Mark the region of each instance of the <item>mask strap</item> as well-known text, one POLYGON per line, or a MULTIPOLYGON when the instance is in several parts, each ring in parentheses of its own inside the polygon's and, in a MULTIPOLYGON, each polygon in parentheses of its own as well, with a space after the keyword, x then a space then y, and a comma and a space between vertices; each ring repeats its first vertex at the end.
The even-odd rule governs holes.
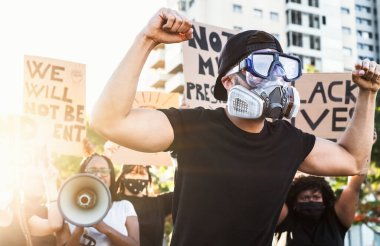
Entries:
POLYGON ((287 87, 289 88, 287 88, 285 89, 287 94, 287 98, 289 99, 287 107, 285 113, 284 111, 284 116, 288 118, 292 109, 294 105, 294 93, 292 89, 292 88, 287 87))
POLYGON ((241 80, 242 79, 244 81, 246 81, 246 76, 243 75, 242 71, 239 71, 237 74, 241 80))

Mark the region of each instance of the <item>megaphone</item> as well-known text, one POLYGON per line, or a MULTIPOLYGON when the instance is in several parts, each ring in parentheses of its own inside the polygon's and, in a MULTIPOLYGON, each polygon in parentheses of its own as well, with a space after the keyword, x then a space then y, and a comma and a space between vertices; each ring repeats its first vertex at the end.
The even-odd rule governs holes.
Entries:
POLYGON ((94 175, 81 173, 73 176, 65 181, 59 190, 57 202, 60 211, 63 217, 69 222, 77 226, 87 227, 95 224, 101 221, 107 214, 112 204, 111 195, 109 189, 104 182, 94 175))

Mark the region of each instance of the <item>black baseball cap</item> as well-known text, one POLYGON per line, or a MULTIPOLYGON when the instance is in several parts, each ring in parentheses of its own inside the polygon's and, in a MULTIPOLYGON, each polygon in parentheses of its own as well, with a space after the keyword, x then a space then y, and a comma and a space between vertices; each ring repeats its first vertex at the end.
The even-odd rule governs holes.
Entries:
POLYGON ((254 30, 249 30, 247 31, 241 32, 233 36, 228 40, 220 54, 218 61, 218 76, 215 84, 214 91, 214 97, 219 100, 226 101, 227 99, 227 92, 222 83, 221 79, 227 72, 241 61, 241 60, 254 51, 264 49, 273 49, 278 51, 282 53, 283 51, 279 42, 274 36, 264 31, 254 30))

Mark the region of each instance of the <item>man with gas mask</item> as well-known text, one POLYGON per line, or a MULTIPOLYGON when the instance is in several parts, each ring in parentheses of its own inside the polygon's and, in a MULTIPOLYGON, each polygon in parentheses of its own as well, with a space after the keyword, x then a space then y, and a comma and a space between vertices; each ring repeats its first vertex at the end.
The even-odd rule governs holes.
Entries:
POLYGON ((245 31, 234 37, 234 41, 227 42, 220 58, 219 67, 219 75, 215 87, 215 97, 220 100, 227 101, 227 109, 230 115, 240 118, 251 119, 267 118, 278 119, 285 117, 289 119, 295 117, 298 111, 300 104, 299 92, 289 84, 300 77, 302 72, 301 61, 296 57, 284 54, 280 45, 276 39, 268 33, 261 31, 245 31), (233 79, 234 85, 230 90, 227 98, 226 90, 221 82, 227 81, 233 79), (234 52, 245 45, 247 48, 247 52, 234 52), (248 52, 245 58, 239 57, 248 52), (239 61, 234 67, 230 66, 239 61))
POLYGON ((228 108, 206 109, 202 108, 188 109, 132 109, 139 76, 149 54, 159 43, 175 43, 190 40, 193 36, 192 23, 185 17, 172 9, 162 8, 151 19, 140 33, 103 90, 93 110, 91 125, 97 132, 114 142, 126 147, 145 152, 172 151, 178 157, 172 210, 174 226, 171 245, 271 245, 275 227, 289 187, 297 170, 316 175, 351 175, 360 173, 365 159, 371 148, 371 136, 374 125, 375 100, 379 85, 380 66, 367 60, 360 62, 353 72, 353 80, 360 88, 354 115, 342 138, 336 143, 303 132, 284 120, 266 120, 267 116, 274 119, 294 116, 298 109, 297 92, 286 84, 302 75, 298 59, 284 54, 280 45, 275 37, 263 31, 247 31, 235 35, 228 40, 219 57, 219 74, 214 90, 215 99, 227 100, 228 108))

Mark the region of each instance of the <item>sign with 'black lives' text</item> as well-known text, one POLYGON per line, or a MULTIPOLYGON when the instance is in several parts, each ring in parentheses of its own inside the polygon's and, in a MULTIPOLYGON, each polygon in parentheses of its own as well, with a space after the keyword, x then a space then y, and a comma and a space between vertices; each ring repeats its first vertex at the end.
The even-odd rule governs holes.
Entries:
MULTIPOLYGON (((301 104, 299 112, 296 118, 291 120, 292 124, 304 131, 312 133, 317 136, 333 140, 338 139, 346 127, 352 114, 358 90, 356 85, 351 81, 351 73, 317 73, 303 74, 301 78, 296 81, 294 85, 299 92, 301 100, 301 104)), ((226 102, 216 100, 213 95, 214 86, 218 73, 218 57, 223 47, 227 41, 236 31, 221 28, 214 26, 194 22, 194 38, 188 41, 183 43, 183 66, 185 83, 184 100, 188 107, 196 107, 201 106, 207 108, 225 107, 226 102)))
POLYGON ((36 120, 43 120, 50 121, 52 125, 52 129, 48 140, 51 150, 63 154, 82 155, 82 141, 86 135, 85 106, 85 65, 71 62, 48 58, 32 56, 24 56, 24 100, 23 109, 25 114, 29 115, 36 116, 36 120))
POLYGON ((350 72, 344 73, 315 73, 303 74, 301 78, 296 81, 294 85, 299 92, 301 101, 301 106, 296 118, 292 119, 292 123, 299 128, 307 132, 313 133, 317 136, 333 140, 335 140, 339 138, 349 122, 350 118, 352 117, 358 91, 358 86, 352 82, 352 76, 350 72))

